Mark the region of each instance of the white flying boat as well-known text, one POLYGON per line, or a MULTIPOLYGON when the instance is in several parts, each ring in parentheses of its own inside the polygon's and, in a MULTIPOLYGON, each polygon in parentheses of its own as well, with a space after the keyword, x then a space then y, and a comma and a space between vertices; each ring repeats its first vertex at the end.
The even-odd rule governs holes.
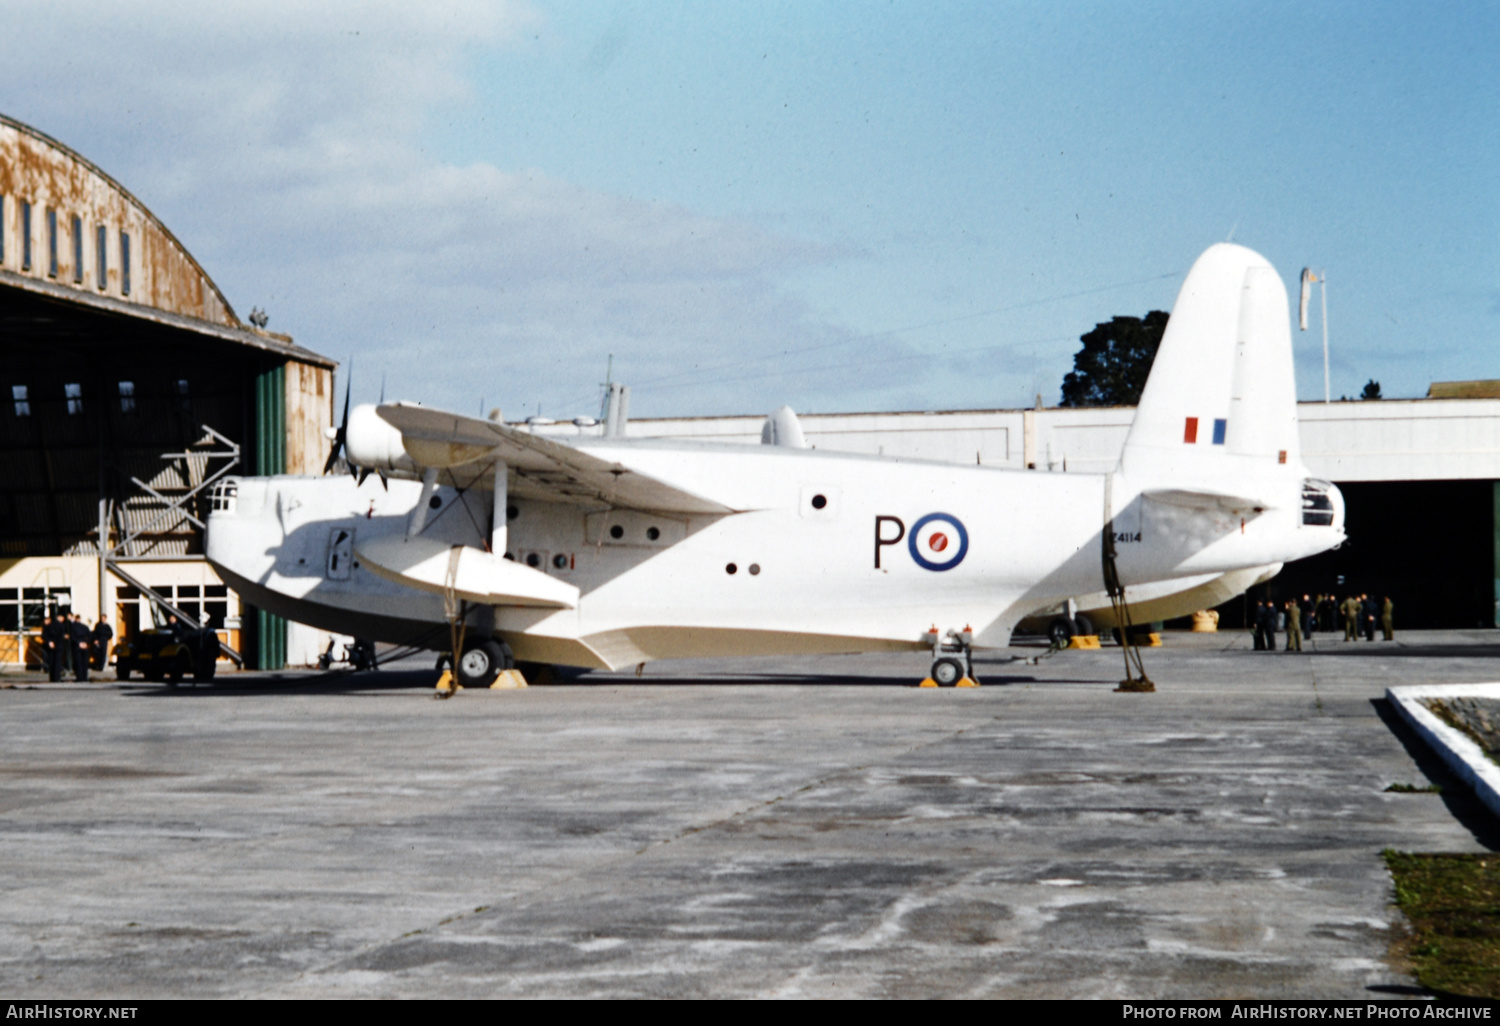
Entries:
POLYGON ((243 477, 222 484, 207 524, 207 558, 242 598, 272 613, 334 632, 448 651, 451 625, 464 626, 457 676, 465 686, 486 685, 515 661, 609 670, 666 658, 933 650, 932 678, 947 685, 970 673, 969 651, 1007 647, 1016 624, 1067 602, 1094 609, 1137 606, 1139 620, 1181 615, 1223 600, 1294 561, 1337 546, 1343 541, 1343 499, 1334 485, 1311 477, 1300 456, 1288 299, 1283 283, 1267 260, 1243 247, 1221 243, 1200 256, 1182 286, 1116 469, 1109 474, 1047 473, 815 450, 803 446, 794 420, 776 417, 761 446, 614 437, 547 437, 520 426, 398 402, 355 408, 343 431, 347 460, 366 475, 243 477))

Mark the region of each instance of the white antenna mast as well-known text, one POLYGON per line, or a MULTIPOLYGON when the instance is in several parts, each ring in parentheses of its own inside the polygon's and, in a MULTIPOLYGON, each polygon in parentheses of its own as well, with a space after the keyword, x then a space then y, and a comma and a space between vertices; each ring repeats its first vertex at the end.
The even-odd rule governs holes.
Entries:
POLYGON ((1328 333, 1326 291, 1326 271, 1322 269, 1315 274, 1308 267, 1302 270, 1299 312, 1299 330, 1307 331, 1311 285, 1315 282, 1320 284, 1322 313, 1323 353, 1325 388, 1325 405, 1331 402, 1328 344, 1328 333))

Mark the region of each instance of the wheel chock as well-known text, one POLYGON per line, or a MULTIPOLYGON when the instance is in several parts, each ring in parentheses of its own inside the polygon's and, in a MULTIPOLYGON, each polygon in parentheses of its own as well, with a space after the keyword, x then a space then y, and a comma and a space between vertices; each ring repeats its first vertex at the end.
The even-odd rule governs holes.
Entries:
POLYGON ((1161 647, 1162 645, 1160 634, 1153 632, 1148 635, 1148 640, 1145 647, 1161 647))
POLYGON ((436 691, 449 694, 453 693, 459 690, 463 690, 463 686, 456 682, 450 670, 444 670, 442 674, 439 678, 436 685, 436 691))
POLYGON ((521 689, 529 686, 521 671, 515 669, 501 670, 495 681, 490 685, 490 689, 521 689))
POLYGON ((938 688, 939 684, 929 676, 921 681, 918 687, 923 688, 938 688))
POLYGON ((954 686, 958 688, 975 688, 980 687, 980 683, 966 676, 958 681, 954 686))
POLYGON ((1101 648, 1099 639, 1097 635, 1078 635, 1071 638, 1068 647, 1072 649, 1097 649, 1101 648))

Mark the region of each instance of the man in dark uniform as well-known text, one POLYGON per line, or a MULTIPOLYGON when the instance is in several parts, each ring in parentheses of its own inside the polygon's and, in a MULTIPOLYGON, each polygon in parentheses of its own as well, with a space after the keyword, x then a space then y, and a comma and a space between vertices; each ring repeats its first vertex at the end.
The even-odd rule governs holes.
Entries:
POLYGON ((102 672, 107 669, 110 644, 114 635, 106 617, 101 617, 93 629, 92 634, 93 653, 96 660, 98 669, 102 672))
POLYGON ((1264 649, 1263 621, 1264 617, 1264 602, 1258 600, 1251 612, 1250 625, 1253 637, 1253 646, 1255 651, 1260 651, 1264 649))
POLYGON ((92 634, 87 624, 83 622, 80 614, 74 613, 67 626, 70 645, 71 663, 75 678, 78 682, 87 682, 89 677, 90 659, 92 648, 92 634))
POLYGON ((64 660, 67 650, 67 629, 63 626, 64 620, 63 614, 59 611, 44 621, 41 633, 44 664, 51 682, 59 682, 62 678, 64 660))
POLYGON ((1276 651, 1276 631, 1278 612, 1274 603, 1268 600, 1261 604, 1260 625, 1262 641, 1261 648, 1266 651, 1276 651))

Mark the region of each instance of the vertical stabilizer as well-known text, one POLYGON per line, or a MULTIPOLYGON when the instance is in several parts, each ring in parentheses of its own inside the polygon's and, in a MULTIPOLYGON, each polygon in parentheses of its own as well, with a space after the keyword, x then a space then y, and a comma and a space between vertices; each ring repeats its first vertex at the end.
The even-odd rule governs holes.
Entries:
POLYGON ((1301 475, 1289 306, 1285 288, 1274 268, 1258 253, 1230 243, 1210 247, 1195 263, 1182 286, 1122 452, 1121 471, 1136 488, 1166 486, 1241 491, 1251 479, 1294 473, 1301 475))

